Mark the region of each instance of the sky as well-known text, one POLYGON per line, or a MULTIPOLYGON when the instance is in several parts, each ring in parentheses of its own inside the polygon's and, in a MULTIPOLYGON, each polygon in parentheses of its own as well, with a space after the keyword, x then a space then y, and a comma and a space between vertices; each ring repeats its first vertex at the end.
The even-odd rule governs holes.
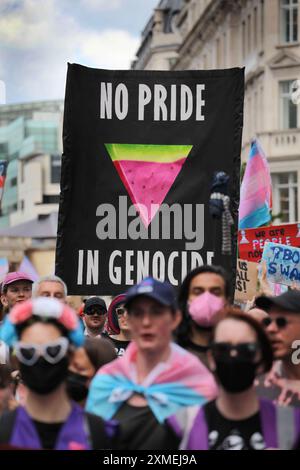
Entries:
POLYGON ((141 41, 141 33, 159 1, 155 0, 0 0, 0 104, 7 104, 50 99, 63 99, 64 95, 67 62, 98 68, 119 69, 129 68, 141 41))

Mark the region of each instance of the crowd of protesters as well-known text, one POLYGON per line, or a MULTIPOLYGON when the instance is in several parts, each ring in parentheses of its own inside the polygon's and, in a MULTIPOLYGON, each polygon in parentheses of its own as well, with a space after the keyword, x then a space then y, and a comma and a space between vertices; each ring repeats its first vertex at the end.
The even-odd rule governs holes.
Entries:
POLYGON ((233 450, 300 449, 300 354, 298 350, 300 345, 300 291, 290 290, 280 296, 260 295, 248 312, 232 304, 228 274, 219 266, 201 266, 188 273, 177 294, 169 283, 147 278, 112 300, 108 308, 104 299, 98 296, 87 297, 78 313, 67 305, 67 285, 57 276, 42 277, 36 283, 24 272, 9 272, 1 283, 1 301, 3 312, 0 331, 0 449, 88 450, 93 449, 148 450, 233 450))

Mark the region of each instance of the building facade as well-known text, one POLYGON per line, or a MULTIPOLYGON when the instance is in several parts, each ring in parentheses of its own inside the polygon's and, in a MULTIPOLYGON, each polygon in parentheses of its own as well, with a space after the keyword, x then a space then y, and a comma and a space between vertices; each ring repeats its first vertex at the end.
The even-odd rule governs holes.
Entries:
POLYGON ((1 205, 0 228, 12 226, 31 220, 41 215, 49 214, 58 210, 60 174, 62 146, 61 138, 62 132, 62 114, 63 106, 61 101, 54 102, 45 102, 44 108, 41 102, 16 105, 6 105, 0 107, 0 156, 0 160, 8 160, 7 176, 1 205))
POLYGON ((159 69, 171 70, 245 67, 244 127, 242 149, 242 159, 246 162, 252 138, 258 137, 269 161, 273 184, 273 215, 279 215, 277 222, 293 222, 299 220, 300 195, 298 191, 298 184, 300 180, 300 67, 300 4, 299 0, 183 0, 179 2, 160 2, 148 24, 147 34, 144 34, 133 69, 159 69), (164 32, 162 26, 171 13, 171 4, 176 5, 176 9, 169 32, 164 32), (155 29, 158 17, 161 19, 159 36, 155 29), (168 41, 173 43, 173 49, 166 50, 165 45, 168 41), (169 37, 163 40, 159 46, 159 38, 162 34, 169 37), (176 44, 170 36, 176 35, 176 44), (162 51, 164 51, 164 60, 162 63, 162 51))

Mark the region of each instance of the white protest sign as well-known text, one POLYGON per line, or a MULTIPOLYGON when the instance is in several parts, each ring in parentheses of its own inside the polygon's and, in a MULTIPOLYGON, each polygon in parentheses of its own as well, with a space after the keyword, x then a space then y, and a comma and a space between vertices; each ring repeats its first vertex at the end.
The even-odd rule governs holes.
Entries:
POLYGON ((269 242, 265 244, 262 259, 265 261, 267 270, 267 279, 275 283, 283 284, 289 286, 293 285, 300 288, 300 249, 298 248, 286 245, 269 242))

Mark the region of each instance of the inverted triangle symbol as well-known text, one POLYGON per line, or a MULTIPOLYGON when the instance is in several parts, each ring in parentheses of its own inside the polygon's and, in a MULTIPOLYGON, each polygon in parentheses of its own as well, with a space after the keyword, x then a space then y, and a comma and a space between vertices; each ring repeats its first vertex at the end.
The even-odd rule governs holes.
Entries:
POLYGON ((124 144, 123 144, 105 144, 107 151, 128 193, 146 228, 148 227, 172 186, 192 148, 191 145, 124 144))

